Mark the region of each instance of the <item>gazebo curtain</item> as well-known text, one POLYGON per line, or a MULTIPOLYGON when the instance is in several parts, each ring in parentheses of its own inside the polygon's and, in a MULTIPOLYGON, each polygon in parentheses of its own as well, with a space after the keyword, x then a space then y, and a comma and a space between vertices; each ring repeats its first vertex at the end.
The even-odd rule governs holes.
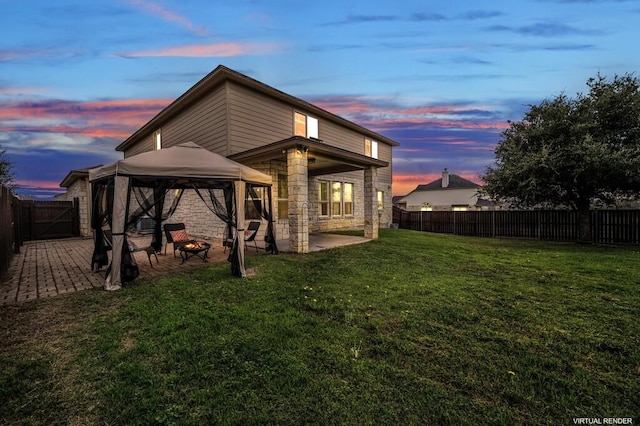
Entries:
POLYGON ((113 179, 106 180, 92 183, 92 192, 93 196, 92 205, 91 225, 94 230, 94 250, 91 263, 91 270, 95 271, 100 269, 108 264, 107 248, 102 230, 104 226, 111 228, 112 215, 112 210, 114 191, 113 179))
POLYGON ((250 184, 247 184, 247 198, 251 200, 256 210, 260 213, 261 217, 267 221, 267 230, 265 234, 265 251, 275 254, 279 253, 276 242, 273 225, 273 221, 271 209, 272 203, 272 194, 271 187, 263 187, 266 193, 266 197, 262 197, 262 200, 258 195, 256 189, 258 186, 250 184))
POLYGON ((131 184, 131 189, 138 207, 134 212, 129 214, 127 220, 128 226, 125 228, 130 232, 142 217, 146 215, 154 221, 154 231, 151 246, 158 252, 162 246, 163 241, 162 226, 162 222, 170 218, 175 212, 184 191, 185 190, 179 188, 175 189, 175 181, 164 181, 158 182, 157 186, 150 187, 144 186, 144 182, 138 181, 134 179, 131 184), (165 210, 167 203, 170 207, 165 210))
POLYGON ((271 211, 271 187, 265 186, 267 197, 262 200, 256 195, 255 187, 261 186, 246 184, 242 181, 233 181, 221 182, 193 180, 182 180, 178 183, 175 179, 156 180, 153 184, 145 180, 117 176, 113 178, 106 178, 92 183, 93 202, 92 209, 92 226, 95 231, 94 252, 92 259, 92 270, 99 269, 108 264, 107 250, 102 229, 107 226, 112 232, 112 240, 113 254, 118 250, 122 251, 121 256, 113 256, 111 265, 107 268, 107 281, 105 288, 119 288, 118 282, 125 282, 137 278, 137 266, 130 252, 126 232, 134 229, 137 222, 144 215, 151 217, 155 222, 152 246, 158 250, 162 245, 163 237, 161 223, 174 214, 185 188, 194 189, 210 210, 227 225, 228 233, 225 237, 234 240, 229 258, 233 275, 243 277, 245 273, 244 268, 244 239, 238 237, 244 229, 239 229, 238 223, 244 223, 244 201, 248 197, 267 222, 267 232, 265 238, 268 252, 278 253, 273 232, 273 223, 271 211), (123 223, 114 226, 114 205, 118 205, 123 218, 123 223), (110 276, 112 266, 121 272, 114 277, 110 276), (119 199, 115 201, 116 183, 118 187, 119 199), (133 212, 129 212, 132 205, 137 205, 133 212), (247 193, 247 197, 239 196, 247 193))

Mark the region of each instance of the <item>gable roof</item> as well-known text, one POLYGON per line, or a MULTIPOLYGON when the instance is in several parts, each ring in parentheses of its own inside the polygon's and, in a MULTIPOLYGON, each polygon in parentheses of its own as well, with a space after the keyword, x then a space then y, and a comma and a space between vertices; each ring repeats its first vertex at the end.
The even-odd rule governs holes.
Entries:
POLYGON ((442 178, 436 180, 427 184, 419 185, 416 188, 413 192, 428 191, 441 190, 464 189, 475 189, 481 186, 471 181, 454 174, 449 174, 449 185, 445 188, 442 187, 442 178))
POLYGON ((85 168, 71 170, 60 183, 60 187, 64 187, 69 188, 77 179, 87 178, 89 174, 89 170, 94 168, 101 167, 102 164, 98 165, 85 168))
POLYGON ((161 111, 153 118, 123 142, 116 147, 116 151, 124 151, 150 134, 170 119, 192 104, 215 87, 227 81, 231 81, 262 93, 268 96, 290 104, 294 107, 301 108, 317 116, 351 129, 384 143, 397 147, 399 143, 395 141, 327 111, 312 104, 281 91, 220 64, 210 73, 203 78, 183 94, 161 111))

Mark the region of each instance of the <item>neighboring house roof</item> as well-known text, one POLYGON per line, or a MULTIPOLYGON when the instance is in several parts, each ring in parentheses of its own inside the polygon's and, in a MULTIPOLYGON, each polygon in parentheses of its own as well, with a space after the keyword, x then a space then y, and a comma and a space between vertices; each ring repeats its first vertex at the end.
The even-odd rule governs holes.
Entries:
POLYGON ((413 192, 426 191, 441 190, 464 189, 472 189, 479 188, 480 185, 454 174, 449 174, 449 183, 447 187, 443 188, 442 185, 442 178, 439 179, 427 184, 422 185, 418 185, 413 192))
POLYGON ((88 170, 94 168, 103 166, 101 164, 99 165, 84 168, 72 170, 67 174, 60 184, 60 188, 61 187, 69 188, 76 180, 88 177, 88 170))
POLYGON ((116 151, 124 151, 138 142, 153 132, 165 122, 178 114, 184 109, 199 99, 210 90, 226 81, 231 81, 262 93, 273 98, 278 99, 299 108, 303 108, 313 114, 363 134, 381 142, 394 146, 399 146, 398 142, 365 128, 316 106, 265 84, 261 82, 224 66, 220 65, 169 105, 117 147, 116 151))
POLYGON ((407 195, 403 195, 401 196, 393 196, 392 199, 392 205, 396 206, 398 205, 398 201, 404 198, 407 195))

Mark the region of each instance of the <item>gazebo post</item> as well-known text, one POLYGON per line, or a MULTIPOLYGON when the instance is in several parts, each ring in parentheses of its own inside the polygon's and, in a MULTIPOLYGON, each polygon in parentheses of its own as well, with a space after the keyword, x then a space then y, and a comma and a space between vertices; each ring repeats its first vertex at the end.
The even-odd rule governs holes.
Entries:
POLYGON ((236 212, 236 220, 237 226, 236 230, 239 267, 239 276, 244 278, 246 275, 244 264, 244 249, 245 243, 244 239, 245 217, 246 184, 243 180, 237 180, 234 185, 235 190, 236 212))

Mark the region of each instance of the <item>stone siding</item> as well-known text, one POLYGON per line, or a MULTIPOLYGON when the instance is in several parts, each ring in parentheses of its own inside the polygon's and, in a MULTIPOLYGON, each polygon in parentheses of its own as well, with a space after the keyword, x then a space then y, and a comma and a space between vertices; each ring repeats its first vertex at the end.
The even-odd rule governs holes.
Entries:
POLYGON ((88 237, 93 235, 90 222, 90 215, 89 200, 87 192, 88 179, 76 179, 67 189, 66 193, 56 197, 56 200, 65 201, 73 201, 77 196, 79 203, 80 234, 84 237, 88 237))

